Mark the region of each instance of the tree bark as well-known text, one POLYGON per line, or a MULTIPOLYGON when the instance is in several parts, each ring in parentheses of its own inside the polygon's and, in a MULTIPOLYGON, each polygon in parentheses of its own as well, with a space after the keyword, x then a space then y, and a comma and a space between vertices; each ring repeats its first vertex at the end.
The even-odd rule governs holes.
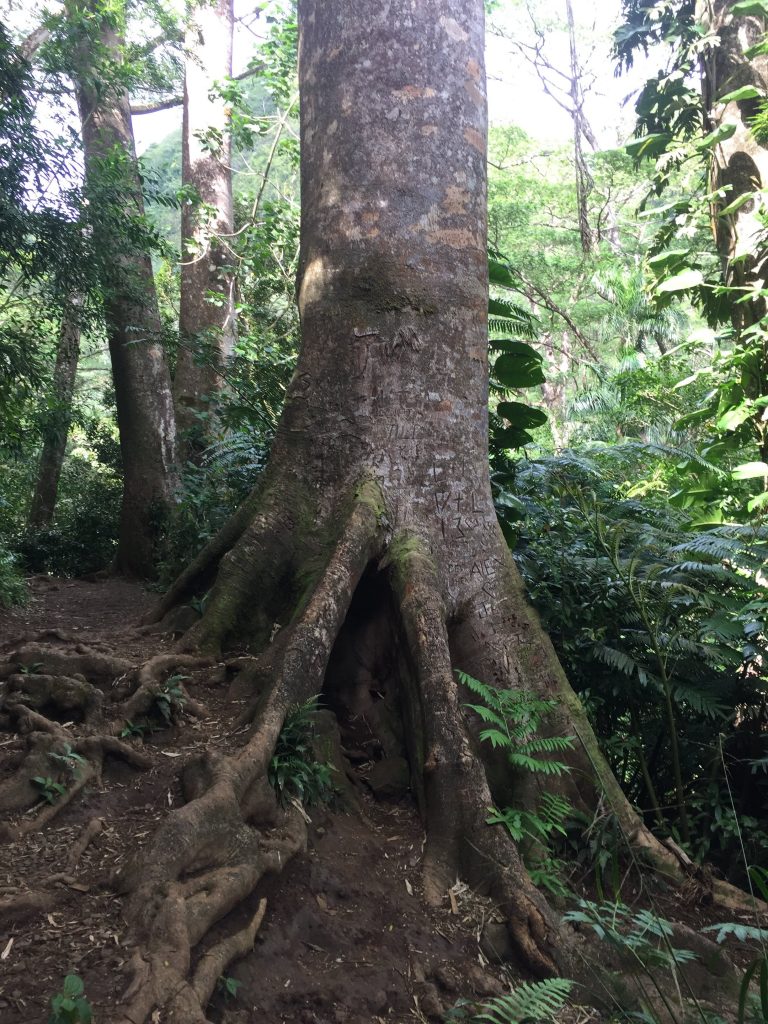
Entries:
MULTIPOLYGON (((754 86, 762 96, 768 95, 768 56, 762 54, 748 58, 744 52, 765 38, 766 17, 758 14, 734 15, 734 0, 716 0, 699 11, 702 22, 717 33, 718 45, 711 47, 703 62, 704 108, 710 130, 723 126, 733 126, 733 134, 713 148, 711 164, 711 191, 727 187, 725 198, 714 202, 712 208, 712 227, 728 285, 745 290, 765 283, 768 266, 760 203, 755 197, 724 217, 720 211, 743 195, 765 189, 768 185, 768 147, 756 140, 749 121, 760 109, 762 99, 720 101, 722 97, 744 86, 754 86)), ((761 345, 756 344, 742 365, 742 384, 746 397, 754 399, 768 392, 768 348, 764 339, 761 345)), ((766 313, 765 299, 758 295, 747 300, 732 303, 734 328, 740 333, 763 318, 766 313)), ((763 409, 753 421, 761 458, 768 461, 768 422, 763 409)))
POLYGON ((581 87, 581 78, 577 52, 574 17, 571 0, 566 0, 566 12, 569 41, 569 59, 571 114, 573 124, 575 181, 579 229, 582 251, 588 256, 594 248, 594 238, 589 219, 589 197, 594 185, 583 151, 582 138, 590 138, 595 149, 594 140, 583 112, 584 97, 581 87))
MULTIPOLYGON (((217 870, 240 841, 288 710, 320 693, 339 718, 371 714, 382 691, 398 693, 412 786, 426 831, 423 889, 430 900, 441 902, 458 876, 491 895, 503 914, 522 967, 539 977, 559 972, 595 986, 577 943, 530 880, 519 852, 504 830, 485 824, 491 803, 534 804, 537 785, 554 783, 579 809, 595 812, 600 800, 617 815, 629 842, 645 847, 660 869, 679 874, 677 860, 646 831, 607 766, 585 714, 531 608, 494 514, 489 477, 487 403, 486 119, 483 0, 361 0, 353 7, 338 0, 299 0, 302 173, 302 220, 299 285, 303 345, 268 465, 256 490, 159 603, 154 620, 216 577, 201 619, 184 636, 181 649, 215 651, 232 642, 256 654, 232 686, 244 707, 239 724, 254 723, 245 745, 202 772, 207 782, 197 797, 167 816, 157 833, 119 878, 131 896, 127 915, 143 964, 121 1023, 141 1024, 159 998, 183 988, 190 940, 164 927, 178 893, 217 870), (574 738, 570 773, 557 777, 501 773, 480 744, 455 668, 491 684, 552 700, 551 732, 574 738), (180 976, 168 978, 169 948, 180 964, 180 976)), ((168 1020, 199 1020, 175 1003, 168 1020)), ((256 883, 242 865, 237 874, 248 894, 256 883)))
POLYGON ((232 259, 226 240, 233 233, 233 216, 230 125, 227 102, 213 91, 215 84, 230 78, 232 71, 233 0, 217 0, 212 4, 205 1, 191 5, 185 38, 186 55, 182 139, 182 183, 195 189, 200 199, 182 206, 182 254, 180 311, 180 345, 174 385, 177 424, 182 448, 187 456, 193 456, 210 440, 218 395, 222 389, 222 372, 233 352, 235 340, 234 282, 231 268, 232 259))
POLYGON ((120 15, 108 11, 96 0, 71 0, 69 9, 71 41, 75 58, 75 83, 81 123, 87 188, 91 209, 95 251, 100 255, 104 306, 116 400, 124 480, 116 569, 136 576, 151 576, 158 529, 172 502, 176 485, 176 433, 169 371, 162 342, 162 330, 150 256, 140 232, 144 209, 126 88, 119 74, 122 47, 120 15))
POLYGON ((304 0, 299 3, 302 167, 302 231, 298 291, 303 343, 270 460, 259 488, 221 536, 214 539, 157 609, 158 617, 220 567, 202 619, 185 637, 184 647, 216 650, 236 640, 262 649, 277 622, 283 627, 264 657, 281 705, 320 691, 330 653, 365 567, 375 565, 393 598, 411 669, 411 766, 427 829, 426 884, 437 899, 459 872, 497 893, 525 963, 539 975, 557 970, 565 957, 555 916, 531 884, 513 845, 483 821, 491 794, 452 669, 460 668, 491 684, 531 691, 558 702, 553 728, 580 741, 566 786, 576 806, 592 809, 603 792, 633 836, 643 829, 604 762, 588 722, 531 608, 495 517, 489 481, 487 403, 486 113, 482 0, 424 0, 416 9, 405 0, 387 6, 366 0, 352 12, 344 4, 304 0))
POLYGON ((37 530, 49 526, 53 519, 57 497, 58 488, 72 416, 72 406, 80 349, 80 326, 78 316, 79 303, 73 300, 71 309, 63 313, 58 343, 50 406, 43 432, 44 437, 36 484, 30 507, 28 522, 30 529, 37 530))

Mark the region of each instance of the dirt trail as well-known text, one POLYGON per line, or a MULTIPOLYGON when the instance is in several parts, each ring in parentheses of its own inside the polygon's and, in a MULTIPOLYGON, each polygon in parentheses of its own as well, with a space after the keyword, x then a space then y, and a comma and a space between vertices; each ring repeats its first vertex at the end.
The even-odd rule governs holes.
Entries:
MULTIPOLYGON (((488 902, 459 886, 437 910, 423 902, 419 884, 423 832, 409 795, 378 800, 361 791, 359 814, 310 807, 309 847, 281 875, 265 879, 248 905, 241 906, 217 927, 230 930, 252 915, 259 899, 267 897, 267 913, 252 953, 232 966, 228 975, 237 983, 234 997, 219 990, 209 1007, 209 1019, 229 1024, 295 1022, 302 1024, 349 1024, 436 1019, 461 997, 476 998, 501 993, 511 980, 506 968, 491 963, 481 949, 481 932, 494 913, 488 902)), ((231 745, 231 726, 239 709, 226 696, 225 673, 215 666, 192 674, 185 684, 190 697, 205 704, 204 717, 183 716, 177 725, 125 741, 150 759, 146 771, 109 757, 100 785, 95 779, 44 829, 0 845, 0 1020, 5 1024, 31 1024, 46 1020, 50 997, 60 989, 64 975, 73 971, 83 978, 95 1021, 107 1021, 127 983, 125 933, 121 898, 102 883, 148 837, 167 810, 184 802, 178 773, 203 743, 214 749, 231 745), (94 818, 99 829, 72 871, 67 868, 73 848, 94 818), (2 918, 2 904, 33 893, 29 915, 2 918)), ((117 580, 98 582, 35 579, 28 608, 0 613, 0 656, 52 629, 47 641, 71 647, 79 641, 137 664, 172 647, 170 637, 140 633, 135 624, 155 598, 137 585, 117 580)), ((0 784, 12 774, 18 759, 18 742, 0 720, 0 784)), ((40 811, 40 806, 10 819, 14 828, 40 811)))

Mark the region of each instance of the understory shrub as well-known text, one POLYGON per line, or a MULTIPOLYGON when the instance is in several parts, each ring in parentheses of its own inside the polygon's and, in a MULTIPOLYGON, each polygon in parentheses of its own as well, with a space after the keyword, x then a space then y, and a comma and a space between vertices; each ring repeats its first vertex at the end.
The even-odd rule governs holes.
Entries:
POLYGON ((25 569, 31 573, 48 573, 59 576, 79 576, 109 567, 116 548, 122 488, 120 477, 114 469, 97 461, 90 451, 84 449, 73 453, 64 461, 54 521, 51 527, 33 532, 23 529, 18 537, 17 549, 25 569))
POLYGON ((768 587, 764 572, 768 551, 768 527, 734 523, 697 527, 688 512, 668 503, 657 467, 645 465, 631 446, 595 447, 587 451, 516 463, 516 492, 525 510, 517 526, 516 558, 531 597, 540 612, 569 677, 587 707, 612 768, 626 793, 642 809, 648 824, 684 843, 696 859, 706 859, 735 883, 744 885, 747 864, 756 862, 768 841, 768 692, 766 627, 768 587), (653 488, 641 482, 654 475, 653 488))
POLYGON ((171 513, 164 532, 158 573, 160 586, 169 585, 212 536, 214 536, 253 488, 266 459, 266 444, 261 434, 244 430, 232 432, 205 452, 201 465, 188 463, 184 469, 177 503, 171 513))
POLYGON ((26 583, 17 563, 16 556, 0 545, 0 607, 6 608, 26 603, 28 593, 26 583))

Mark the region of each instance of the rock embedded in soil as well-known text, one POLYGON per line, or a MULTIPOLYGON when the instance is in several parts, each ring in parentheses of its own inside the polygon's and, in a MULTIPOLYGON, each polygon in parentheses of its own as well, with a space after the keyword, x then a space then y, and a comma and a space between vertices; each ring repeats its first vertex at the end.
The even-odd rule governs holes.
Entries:
POLYGON ((395 800, 404 797, 410 789, 410 769, 407 761, 401 757, 392 757, 376 762, 364 777, 366 782, 377 799, 395 800))
POLYGON ((500 963, 511 959, 513 955, 513 949, 506 924, 502 922, 487 921, 483 929, 480 941, 480 947, 484 955, 492 962, 500 963))

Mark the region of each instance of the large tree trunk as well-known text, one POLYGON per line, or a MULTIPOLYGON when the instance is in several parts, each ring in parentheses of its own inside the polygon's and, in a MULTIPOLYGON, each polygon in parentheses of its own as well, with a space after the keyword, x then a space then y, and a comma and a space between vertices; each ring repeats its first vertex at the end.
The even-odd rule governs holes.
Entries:
POLYGON ((53 519, 56 504, 58 488, 72 416, 72 403, 79 359, 80 343, 79 302, 74 301, 70 309, 62 315, 52 387, 51 404, 43 430, 43 443, 35 489, 31 502, 28 521, 31 529, 38 530, 50 525, 53 519))
POLYGON ((215 83, 221 83, 232 75, 233 0, 205 0, 190 7, 185 38, 185 74, 182 141, 182 184, 195 187, 200 200, 182 206, 182 250, 180 309, 180 345, 174 384, 177 424, 184 453, 193 456, 210 438, 217 397, 222 388, 222 372, 233 351, 235 340, 232 259, 225 240, 233 234, 231 147, 227 101, 213 92, 215 83))
MULTIPOLYGON (((234 694, 245 701, 240 724, 254 723, 242 748, 214 761, 202 754, 196 787, 185 807, 170 812, 153 838, 117 880, 132 895, 127 914, 137 947, 136 978, 122 1023, 142 1024, 157 1003, 167 1006, 169 1021, 203 1021, 195 978, 188 982, 191 949, 210 924, 251 892, 264 868, 252 848, 263 842, 265 771, 288 710, 321 692, 338 717, 375 717, 377 700, 393 695, 401 710, 412 783, 426 831, 423 884, 428 898, 439 902, 458 876, 494 895, 523 966, 538 976, 559 972, 583 978, 574 943, 530 879, 516 847, 502 830, 486 825, 487 808, 513 784, 518 802, 531 801, 534 776, 511 780, 486 767, 454 671, 458 667, 488 683, 534 693, 556 702, 552 731, 575 738, 571 772, 558 781, 576 807, 593 811, 601 797, 618 816, 630 840, 645 846, 672 874, 677 862, 647 834, 606 765, 584 713, 530 607, 496 520, 490 490, 487 444, 487 268, 485 214, 485 111, 483 0, 361 0, 355 6, 327 0, 299 0, 303 224, 299 289, 303 345, 269 464, 259 487, 162 600, 154 619, 217 576, 201 620, 186 634, 181 647, 214 652, 232 643, 257 655, 234 681, 234 694)), ((300 845, 294 824, 269 841, 283 863, 300 845)))
POLYGON ((173 499, 176 483, 176 436, 170 378, 162 340, 162 332, 150 255, 136 234, 145 212, 136 158, 127 90, 118 72, 122 61, 119 16, 95 0, 71 0, 71 35, 76 62, 75 81, 81 123, 87 186, 91 206, 95 250, 100 256, 106 322, 113 375, 124 478, 124 485, 116 568, 140 576, 152 575, 157 531, 173 499))

